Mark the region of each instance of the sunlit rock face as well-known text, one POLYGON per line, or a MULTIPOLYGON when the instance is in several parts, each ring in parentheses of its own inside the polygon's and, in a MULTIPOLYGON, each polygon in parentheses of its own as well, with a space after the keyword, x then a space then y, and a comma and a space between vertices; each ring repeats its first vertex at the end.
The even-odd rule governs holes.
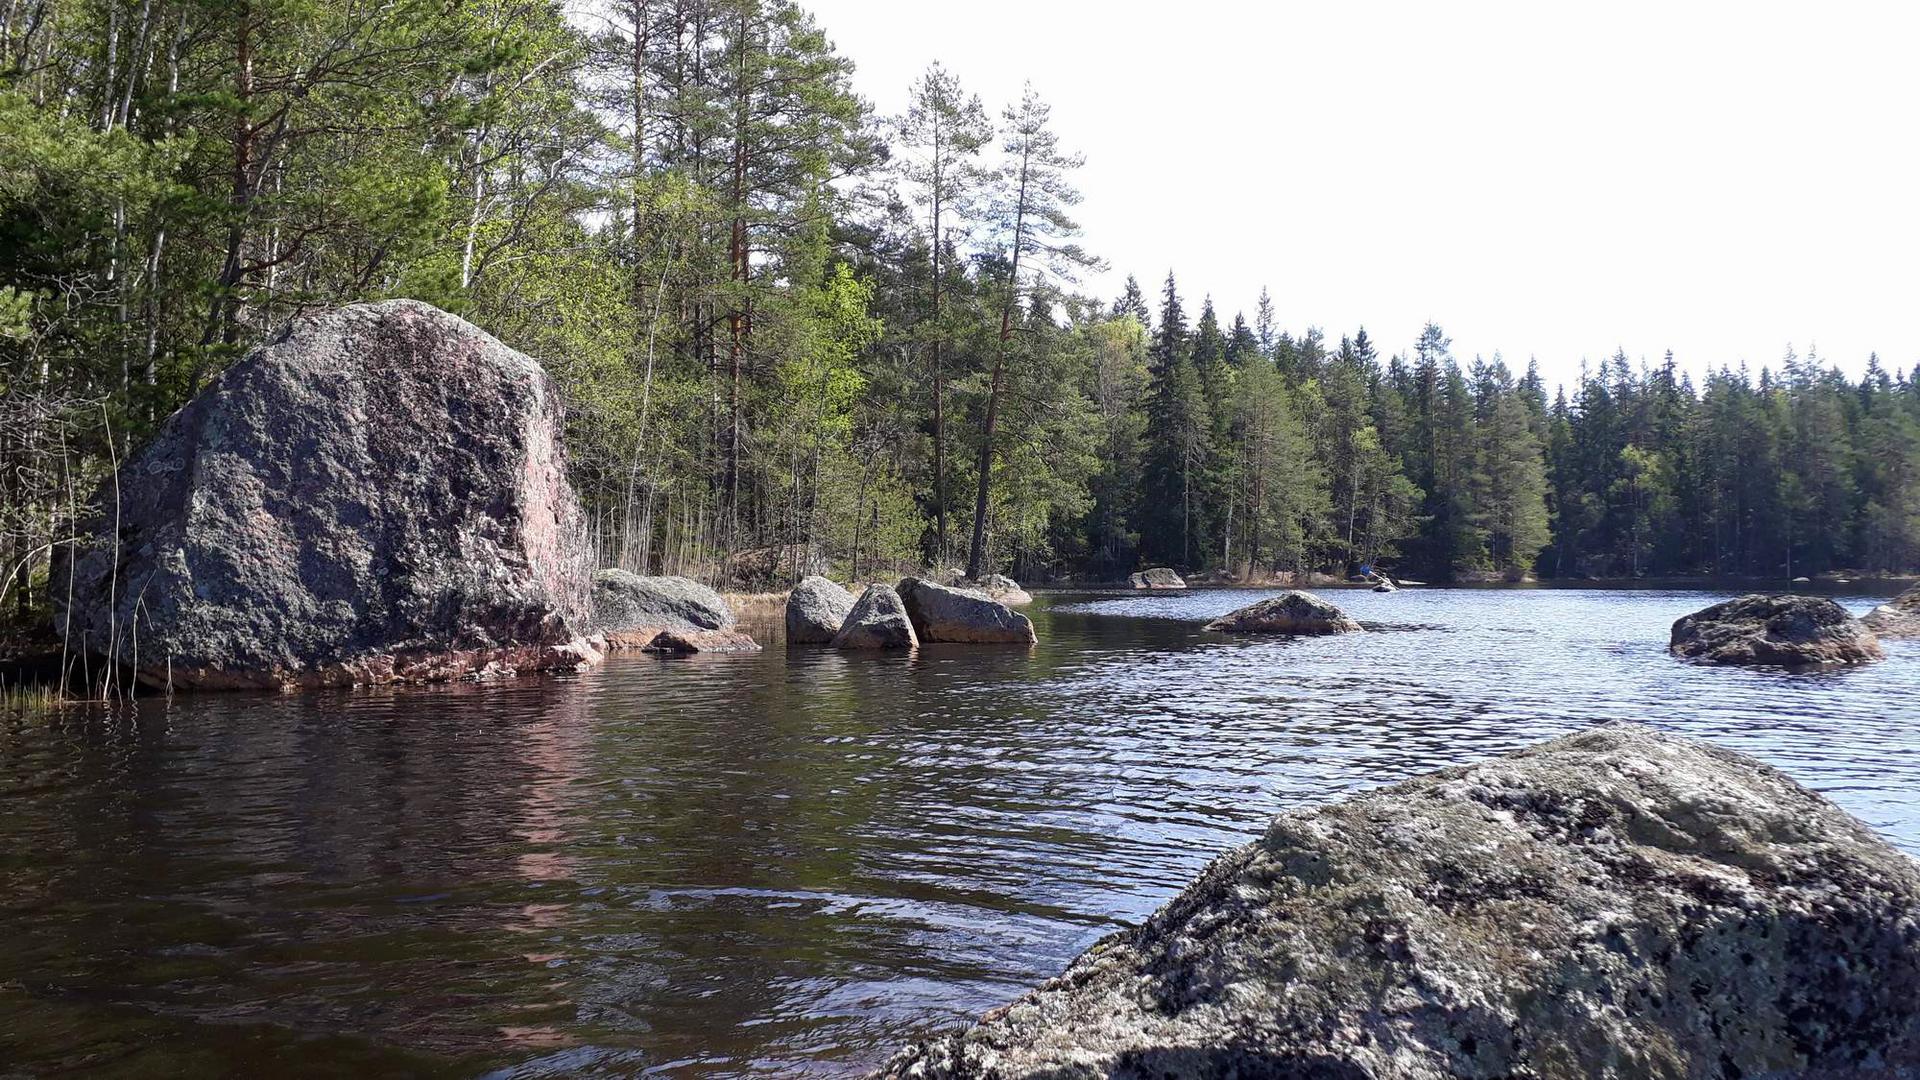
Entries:
POLYGON ((1863 624, 1881 638, 1908 639, 1920 638, 1920 585, 1907 590, 1887 604, 1879 606, 1862 618, 1863 624))
MULTIPOLYGON (((72 605, 55 616, 72 647, 134 666, 146 682, 205 688, 272 687, 438 680, 530 670, 576 669, 599 658, 584 638, 591 564, 580 507, 567 478, 557 389, 538 364, 457 317, 414 301, 353 305, 297 320, 236 364, 170 419, 104 490, 89 542, 71 564, 72 605)), ((66 600, 68 565, 56 569, 57 593, 66 600)))
POLYGON ((713 589, 681 576, 643 576, 616 569, 597 571, 592 578, 593 628, 614 649, 645 649, 664 631, 732 631, 737 620, 728 602, 713 589))
POLYGON ((1905 1077, 1920 1069, 1920 866, 1832 804, 1755 760, 1634 725, 1613 725, 1275 819, 1262 839, 1224 856, 1142 927, 1105 938, 1049 983, 969 1028, 902 1051, 879 1075, 898 1078, 1293 1077, 1340 1078, 1592 1078, 1790 1076, 1905 1077))
POLYGON ((1335 605, 1311 593, 1297 590, 1290 590, 1238 609, 1208 623, 1204 628, 1209 631, 1236 633, 1264 633, 1298 635, 1319 635, 1358 632, 1364 628, 1335 605))
POLYGON ((1007 605, 978 592, 945 586, 918 578, 904 578, 896 587, 920 642, 1033 645, 1037 639, 1031 620, 1025 615, 1012 611, 1007 605))
POLYGON ((830 643, 838 649, 910 649, 918 647, 918 638, 900 594, 891 586, 877 584, 868 586, 856 602, 830 643))
POLYGON ((786 639, 789 644, 826 644, 831 642, 853 609, 856 599, 850 591, 823 576, 813 575, 802 579, 789 594, 784 613, 786 639))
POLYGON ((1157 567, 1130 574, 1128 581, 1129 586, 1137 590, 1166 589, 1185 589, 1187 584, 1176 571, 1166 567, 1157 567))
POLYGON ((1709 663, 1744 665, 1802 666, 1864 663, 1881 659, 1884 653, 1873 631, 1833 600, 1818 597, 1754 594, 1717 604, 1677 620, 1671 631, 1670 651, 1676 655, 1709 663))

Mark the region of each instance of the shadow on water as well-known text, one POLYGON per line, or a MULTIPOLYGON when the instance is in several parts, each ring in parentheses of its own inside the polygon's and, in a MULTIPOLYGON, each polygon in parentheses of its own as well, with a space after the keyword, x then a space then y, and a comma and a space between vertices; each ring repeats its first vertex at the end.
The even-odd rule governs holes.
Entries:
POLYGON ((1221 850, 1255 836, 1273 813, 1616 718, 1709 738, 1775 762, 1920 853, 1920 646, 1894 642, 1887 662, 1864 670, 1800 674, 1705 669, 1672 661, 1662 649, 1670 620, 1721 595, 1678 591, 1341 591, 1335 598, 1359 620, 1395 632, 1295 640, 1204 634, 1199 625, 1262 594, 1197 590, 1180 595, 1065 596, 1036 605, 1037 650, 932 646, 910 657, 809 649, 674 661, 627 655, 584 677, 431 689, 157 699, 115 712, 76 709, 0 715, 0 1058, 28 1071, 153 1076, 221 1073, 547 1076, 602 1073, 682 1076, 857 1073, 903 1041, 1006 1001, 1112 929, 1142 920, 1221 850))

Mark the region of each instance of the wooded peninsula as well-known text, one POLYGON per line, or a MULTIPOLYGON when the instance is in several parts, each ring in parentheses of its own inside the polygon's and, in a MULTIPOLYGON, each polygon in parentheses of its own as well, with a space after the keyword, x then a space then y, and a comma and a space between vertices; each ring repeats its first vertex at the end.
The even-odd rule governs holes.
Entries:
POLYGON ((1036 91, 994 110, 937 64, 916 82, 905 114, 880 117, 850 87, 852 64, 806 11, 783 0, 628 0, 580 18, 545 0, 365 5, 348 0, 11 0, 0 11, 0 569, 20 613, 43 606, 49 560, 98 485, 174 411, 290 318, 357 300, 414 297, 458 314, 545 365, 567 400, 569 456, 602 565, 748 585, 829 566, 853 578, 930 565, 1032 580, 1115 580, 1146 564, 1259 580, 1376 565, 1429 580, 1899 572, 1920 567, 1920 375, 1869 357, 1858 381, 1810 351, 1762 369, 1717 365, 1697 384, 1674 359, 1613 356, 1562 388, 1499 356, 1458 357, 1438 324, 1407 343, 1376 343, 1361 326, 1325 331, 1268 294, 1222 303, 1182 294, 1172 272, 1151 293, 1130 277, 1118 298, 1081 290, 1099 260, 1076 244, 1077 158, 1036 91))

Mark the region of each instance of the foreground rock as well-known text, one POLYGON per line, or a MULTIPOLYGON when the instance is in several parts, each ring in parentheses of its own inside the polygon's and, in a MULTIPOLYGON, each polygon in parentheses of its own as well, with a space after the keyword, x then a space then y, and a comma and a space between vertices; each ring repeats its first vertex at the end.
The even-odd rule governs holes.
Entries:
POLYGON ((644 651, 667 654, 687 654, 710 653, 731 654, 760 652, 763 648, 746 634, 730 629, 707 630, 697 629, 668 629, 660 632, 643 646, 644 651))
POLYGON ((1909 589, 1887 604, 1878 606, 1861 620, 1864 625, 1880 637, 1902 639, 1920 638, 1920 585, 1909 589))
POLYGON ((729 605, 717 592, 690 579, 677 576, 642 576, 611 568, 593 574, 594 627, 612 649, 648 648, 663 631, 732 630, 736 619, 729 605))
POLYGON ((1031 621, 1027 616, 1012 611, 1004 604, 979 593, 945 586, 918 578, 905 578, 897 588, 920 642, 930 642, 1035 644, 1036 638, 1031 621))
POLYGON ((815 575, 804 578, 788 595, 785 611, 786 640, 790 644, 823 644, 831 642, 855 605, 855 597, 851 592, 825 577, 815 575))
POLYGON ((1275 819, 1261 840, 1224 856, 1145 925, 1100 941, 1057 978, 967 1030, 903 1051, 879 1075, 902 1078, 1293 1078, 1400 1080, 1539 1078, 1903 1077, 1920 1067, 1920 866, 1830 803, 1753 759, 1631 725, 1615 725, 1275 819))
POLYGON ((56 628, 67 628, 71 649, 116 658, 148 683, 201 688, 291 687, 447 679, 533 670, 574 670, 599 658, 587 640, 589 553, 560 438, 564 423, 558 391, 538 364, 460 319, 414 301, 387 301, 302 317, 239 361, 172 417, 104 490, 90 545, 55 569, 56 628))
POLYGON ((1798 666, 1863 663, 1881 659, 1884 653, 1873 632, 1831 599, 1801 596, 1753 594, 1715 605, 1677 620, 1672 627, 1669 651, 1679 656, 1719 664, 1798 666))
POLYGON ((1268 633, 1302 635, 1320 635, 1357 632, 1364 628, 1336 606, 1308 592, 1291 590, 1239 609, 1208 623, 1204 630, 1240 633, 1268 633))
POLYGON ((892 586, 870 585, 859 598, 832 641, 833 647, 848 649, 909 649, 917 647, 919 640, 901 595, 892 586))
POLYGON ((1137 590, 1162 589, 1184 589, 1188 585, 1174 570, 1164 567, 1157 567, 1134 573, 1129 576, 1128 582, 1131 587, 1137 590))

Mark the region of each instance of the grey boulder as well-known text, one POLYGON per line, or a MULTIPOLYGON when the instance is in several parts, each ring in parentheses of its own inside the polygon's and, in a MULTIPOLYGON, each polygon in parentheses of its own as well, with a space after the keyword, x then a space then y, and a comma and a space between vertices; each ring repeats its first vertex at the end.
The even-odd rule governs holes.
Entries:
POLYGON ((761 652, 762 647, 745 633, 731 629, 696 629, 680 628, 661 631, 642 647, 645 651, 666 654, 689 654, 708 653, 729 654, 761 652))
POLYGON ((897 588, 921 642, 1035 644, 1036 638, 1031 619, 1010 609, 1007 605, 978 592, 954 588, 917 578, 904 578, 897 588))
POLYGON ((533 670, 576 670, 599 658, 585 636, 591 563, 581 510, 567 478, 560 393, 540 365, 455 316, 415 301, 392 300, 299 317, 229 368, 169 420, 102 491, 86 545, 55 568, 56 624, 75 650, 114 658, 149 683, 188 688, 267 688, 438 680, 533 670))
POLYGON ((1887 604, 1878 606, 1861 619, 1863 624, 1881 638, 1906 639, 1920 638, 1920 586, 1916 586, 1905 591, 1887 604))
POLYGON ((1000 574, 988 574, 977 580, 961 578, 950 583, 950 587, 978 593, 1008 606, 1022 606, 1032 603, 1033 596, 1012 579, 1000 574))
POLYGON ((1671 629, 1670 651, 1678 656, 1710 663, 1737 665, 1804 666, 1866 663, 1883 658, 1883 651, 1873 631, 1831 599, 1789 595, 1752 594, 1714 605, 1675 621, 1671 629))
POLYGON ((909 649, 917 647, 919 639, 901 596, 893 587, 878 584, 868 586, 856 602, 831 642, 834 647, 845 649, 909 649))
POLYGON ((1157 567, 1130 574, 1128 581, 1129 585, 1136 590, 1175 589, 1184 589, 1188 584, 1171 568, 1157 567))
POLYGON ((1101 940, 1058 977, 971 1027, 902 1051, 878 1075, 923 1080, 1288 1077, 1359 1080, 1801 1077, 1912 1077, 1920 1071, 1920 864, 1893 849, 1857 820, 1759 761, 1632 725, 1613 725, 1274 819, 1262 839, 1225 855, 1142 926, 1101 940))
POLYGON ((851 592, 825 577, 815 575, 806 577, 788 594, 785 610, 785 631, 788 644, 823 644, 831 642, 855 605, 856 599, 851 592))
POLYGON ((1357 632, 1364 628, 1336 606, 1306 591, 1290 590, 1236 610, 1207 624, 1204 630, 1240 633, 1268 633, 1298 635, 1320 635, 1357 632))
POLYGON ((610 649, 646 648, 664 630, 730 630, 736 619, 727 602, 715 591, 688 578, 676 576, 639 576, 623 570, 607 569, 593 574, 594 630, 605 637, 610 649))

